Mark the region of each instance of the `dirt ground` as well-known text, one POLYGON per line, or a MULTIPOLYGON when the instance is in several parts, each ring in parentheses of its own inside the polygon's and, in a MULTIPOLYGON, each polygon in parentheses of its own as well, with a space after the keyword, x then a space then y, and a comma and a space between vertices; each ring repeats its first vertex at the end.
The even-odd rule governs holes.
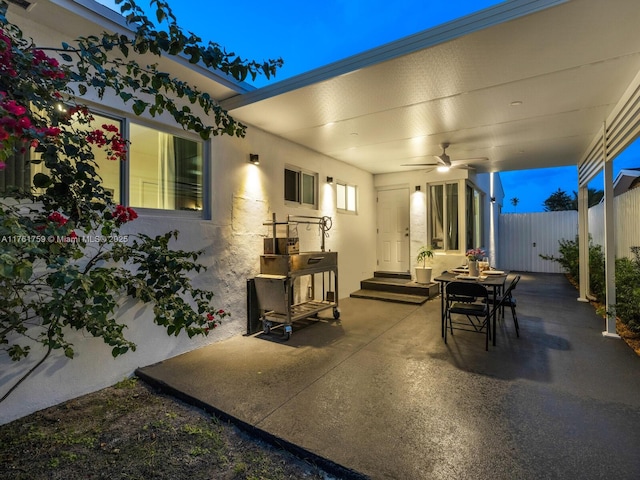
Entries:
POLYGON ((316 480, 333 478, 314 466, 252 438, 235 427, 221 422, 198 409, 156 392, 141 381, 131 379, 100 391, 33 414, 0 427, 0 478, 16 480, 59 479, 69 480, 84 479, 157 479, 222 480, 241 479, 254 480, 303 479, 316 480))
POLYGON ((634 350, 636 354, 640 356, 640 334, 634 333, 629 330, 619 319, 616 319, 616 329, 618 333, 625 342, 634 350))

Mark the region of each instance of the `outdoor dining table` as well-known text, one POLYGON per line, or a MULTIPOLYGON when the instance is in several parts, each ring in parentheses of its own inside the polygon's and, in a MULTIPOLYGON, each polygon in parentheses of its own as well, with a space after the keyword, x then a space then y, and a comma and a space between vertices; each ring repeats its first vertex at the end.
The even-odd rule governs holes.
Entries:
MULTIPOLYGON (((494 306, 498 299, 499 295, 503 289, 509 272, 506 271, 492 270, 493 274, 484 272, 478 277, 469 277, 462 272, 462 269, 452 269, 444 272, 432 280, 440 283, 441 313, 441 335, 444 337, 446 325, 445 292, 446 284, 453 281, 460 281, 475 282, 493 290, 493 296, 494 306)), ((494 309, 492 313, 492 319, 493 325, 492 330, 494 347, 496 343, 496 317, 497 313, 494 309)))

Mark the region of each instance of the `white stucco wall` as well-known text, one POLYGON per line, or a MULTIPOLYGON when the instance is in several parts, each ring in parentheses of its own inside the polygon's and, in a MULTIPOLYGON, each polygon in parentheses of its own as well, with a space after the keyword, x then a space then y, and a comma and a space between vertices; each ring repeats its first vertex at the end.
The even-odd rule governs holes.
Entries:
MULTIPOLYGON (((324 156, 250 126, 245 139, 223 137, 213 138, 211 148, 211 221, 187 217, 177 213, 145 210, 139 210, 139 219, 125 226, 130 233, 160 234, 175 228, 181 232, 176 248, 206 251, 201 260, 209 269, 195 278, 196 285, 214 291, 214 308, 223 308, 232 314, 206 338, 169 337, 162 328, 154 325, 151 308, 127 300, 117 314, 128 326, 124 334, 138 346, 137 350, 116 359, 111 358, 110 348, 93 338, 74 332, 72 336, 77 352, 72 361, 56 353, 44 364, 5 401, 0 409, 0 424, 38 410, 111 385, 129 375, 138 367, 149 365, 234 335, 244 334, 246 329, 246 280, 259 273, 259 256, 262 252, 264 237, 270 235, 270 228, 262 225, 275 212, 279 220, 291 215, 330 216, 333 220, 333 226, 325 240, 327 250, 337 251, 339 263, 339 298, 348 297, 351 292, 358 289, 360 280, 372 275, 375 265, 375 193, 371 174, 324 156), (319 173, 319 210, 287 206, 284 202, 284 164, 290 164, 319 173), (335 207, 335 187, 325 183, 327 174, 358 186, 358 215, 337 213, 335 207), (260 154, 260 166, 248 163, 249 152, 260 154)), ((36 349, 29 360, 15 363, 6 356, 0 356, 0 395, 40 358, 36 349)), ((302 227, 298 228, 302 250, 320 250, 320 239, 317 227, 302 227)))
MULTIPOLYGON (((152 309, 131 301, 125 301, 118 313, 118 318, 127 324, 126 337, 137 344, 137 350, 113 360, 110 347, 84 333, 70 332, 76 351, 75 359, 69 360, 57 351, 0 406, 0 423, 5 423, 38 410, 111 385, 132 374, 136 369, 245 332, 246 328, 246 280, 259 273, 259 257, 263 248, 263 238, 271 233, 263 224, 275 212, 279 221, 290 215, 331 216, 334 224, 325 240, 327 250, 337 251, 339 264, 339 298, 343 298, 359 288, 359 281, 371 276, 375 268, 375 191, 371 174, 250 126, 246 138, 214 137, 209 144, 211 219, 207 220, 175 212, 138 210, 139 218, 126 226, 124 233, 140 232, 153 235, 176 229, 182 232, 174 247, 187 250, 205 249, 201 261, 209 269, 193 279, 196 286, 215 292, 214 306, 230 312, 223 325, 210 333, 208 337, 189 338, 184 334, 169 338, 164 329, 153 324, 152 309), (318 173, 318 210, 284 205, 284 165, 292 165, 318 173), (327 175, 358 187, 358 214, 336 213, 335 185, 325 184, 327 175), (248 163, 249 152, 260 154, 260 166, 248 163)), ((0 353, 0 397, 41 358, 42 352, 35 348, 28 360, 13 363, 6 354, 0 353)), ((321 238, 317 227, 300 226, 298 230, 301 250, 319 251, 321 238)), ((53 30, 40 29, 37 36, 41 45, 59 45, 63 38, 53 30)), ((100 104, 116 114, 120 107, 112 100, 105 100, 100 104)), ((26 33, 37 27, 25 20, 23 27, 26 33)), ((157 128, 168 128, 170 124, 164 118, 157 128)))
MULTIPOLYGON (((334 224, 325 240, 327 250, 338 251, 339 271, 339 299, 358 289, 361 280, 371 277, 376 269, 376 195, 378 189, 400 186, 408 187, 410 192, 410 243, 411 267, 415 266, 415 254, 427 237, 426 185, 430 182, 465 178, 467 172, 453 170, 447 174, 408 172, 376 176, 273 135, 250 125, 246 138, 214 137, 209 145, 210 220, 174 212, 139 210, 139 218, 126 226, 125 233, 141 232, 152 235, 176 229, 182 232, 174 247, 187 250, 205 249, 201 260, 209 269, 193 279, 195 286, 215 291, 214 306, 228 311, 232 315, 206 338, 170 337, 154 323, 151 309, 132 301, 124 301, 117 315, 128 325, 125 336, 137 344, 137 350, 115 359, 111 357, 110 348, 98 340, 79 332, 71 332, 70 337, 76 348, 76 356, 72 361, 57 352, 49 359, 0 406, 0 423, 5 423, 38 410, 110 385, 132 374, 136 369, 245 332, 246 324, 246 280, 259 273, 259 257, 263 248, 263 237, 270 235, 270 228, 263 225, 275 213, 280 221, 288 215, 331 216, 334 224), (318 210, 288 205, 284 201, 284 165, 292 165, 318 174, 318 210), (325 182, 327 176, 358 187, 358 214, 336 212, 336 187, 325 182), (249 153, 260 155, 260 166, 248 163, 249 153), (422 192, 414 192, 416 184, 422 187, 422 192)), ((0 354, 0 396, 40 359, 41 352, 35 350, 29 360, 14 363, 5 355, 0 354)), ((42 28, 25 18, 22 25, 26 34, 34 36, 39 45, 58 45, 65 39, 64 26, 77 20, 72 18, 59 20, 60 29, 42 28)), ((320 250, 321 239, 317 227, 300 226, 298 230, 301 251, 320 250)), ((434 262, 435 272, 461 264, 461 254, 438 254, 434 262)), ((103 99, 99 105, 114 114, 124 113, 113 99, 103 99)), ((478 175, 474 182, 489 195, 488 176, 478 175)), ((157 124, 158 128, 171 128, 170 120, 163 119, 147 119, 157 124)), ((97 33, 101 28, 94 32, 88 24, 88 33, 97 33)))

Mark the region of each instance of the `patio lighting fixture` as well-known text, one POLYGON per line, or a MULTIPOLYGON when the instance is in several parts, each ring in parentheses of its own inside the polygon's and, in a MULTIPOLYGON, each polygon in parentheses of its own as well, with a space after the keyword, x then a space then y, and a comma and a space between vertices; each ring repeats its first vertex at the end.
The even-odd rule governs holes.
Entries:
POLYGON ((422 191, 421 190, 421 186, 420 185, 416 185, 415 187, 415 191, 418 192, 422 191))
POLYGON ((496 199, 496 198, 497 197, 494 196, 490 197, 490 199, 491 203, 495 203, 496 199))
POLYGON ((259 155, 257 154, 249 154, 249 162, 255 165, 259 165, 259 155))
POLYGON ((333 177, 331 176, 327 176, 326 179, 327 183, 331 185, 333 184, 333 177))
POLYGON ((450 170, 450 166, 445 165, 441 165, 437 167, 437 171, 440 172, 448 172, 450 170))

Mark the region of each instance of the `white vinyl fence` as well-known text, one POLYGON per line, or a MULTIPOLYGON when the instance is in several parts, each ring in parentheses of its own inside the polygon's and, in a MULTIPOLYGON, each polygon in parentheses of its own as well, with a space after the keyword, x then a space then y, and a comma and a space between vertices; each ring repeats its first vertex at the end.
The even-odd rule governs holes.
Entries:
POLYGON ((525 214, 504 214, 500 216, 499 225, 499 239, 498 266, 502 269, 528 272, 563 273, 560 265, 556 262, 542 259, 539 255, 558 256, 559 241, 563 239, 574 240, 578 232, 578 211, 561 211, 557 212, 529 213, 525 214))
MULTIPOLYGON (((517 214, 501 214, 499 221, 499 239, 498 266, 503 269, 515 271, 550 273, 562 273, 559 263, 541 259, 540 255, 558 256, 559 240, 574 240, 578 233, 578 211, 552 212, 517 214)), ((640 246, 640 187, 615 197, 614 202, 616 241, 616 257, 631 257, 630 246, 640 246)), ((594 243, 604 246, 604 204, 589 208, 589 231, 594 243)))
MULTIPOLYGON (((640 188, 636 188, 616 197, 614 201, 616 242, 615 258, 626 257, 632 258, 630 248, 633 246, 640 246, 640 188)), ((589 229, 594 243, 604 246, 604 204, 593 207, 589 210, 589 229)))

